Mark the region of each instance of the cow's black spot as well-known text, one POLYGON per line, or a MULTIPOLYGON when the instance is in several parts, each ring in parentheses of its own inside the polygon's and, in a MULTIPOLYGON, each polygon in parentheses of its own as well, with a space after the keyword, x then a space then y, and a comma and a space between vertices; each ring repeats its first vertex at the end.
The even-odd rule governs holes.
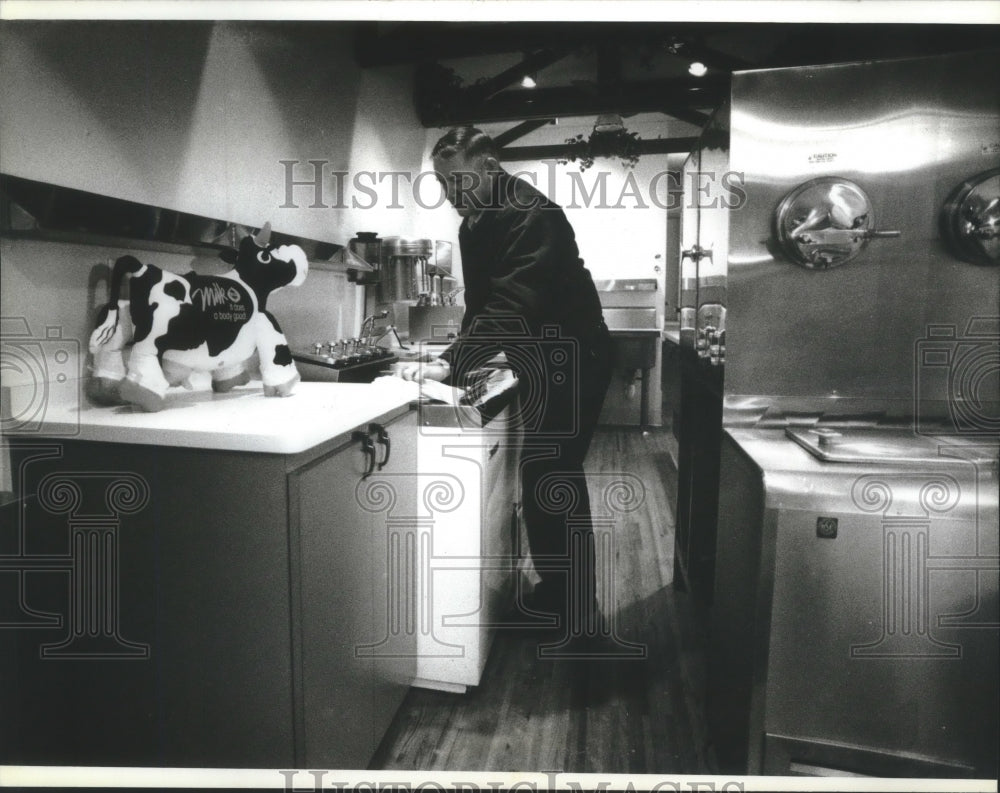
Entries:
POLYGON ((284 344, 280 344, 275 347, 274 365, 285 366, 292 363, 292 357, 288 345, 284 344))
POLYGON ((133 342, 139 343, 148 337, 152 329, 153 315, 158 303, 150 303, 150 296, 152 288, 161 280, 163 274, 161 270, 150 264, 142 276, 133 276, 129 285, 130 303, 130 313, 134 326, 133 342))
POLYGON ((190 293, 189 302, 183 303, 178 314, 169 321, 166 332, 162 338, 157 340, 157 346, 161 353, 169 349, 195 349, 206 342, 209 355, 215 356, 231 346, 242 328, 248 322, 253 310, 252 296, 242 285, 231 279, 209 276, 200 276, 191 272, 183 276, 189 283, 190 293))
POLYGON ((156 340, 156 346, 161 356, 166 350, 186 350, 198 348, 206 339, 202 327, 201 318, 191 304, 182 304, 177 315, 169 320, 166 332, 156 340))
POLYGON ((166 295, 179 301, 183 301, 185 297, 185 290, 183 284, 179 281, 171 281, 164 286, 164 292, 166 295))

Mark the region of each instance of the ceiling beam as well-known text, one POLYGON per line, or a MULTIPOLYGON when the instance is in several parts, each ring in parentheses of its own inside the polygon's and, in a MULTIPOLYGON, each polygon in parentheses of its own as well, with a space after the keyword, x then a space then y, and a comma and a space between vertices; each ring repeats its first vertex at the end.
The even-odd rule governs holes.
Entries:
POLYGON ((729 76, 639 81, 633 81, 610 86, 559 86, 550 88, 514 89, 499 92, 486 102, 469 102, 464 88, 452 89, 438 87, 431 74, 423 82, 418 71, 416 99, 418 115, 425 127, 431 127, 506 121, 598 115, 611 112, 626 114, 649 112, 659 113, 669 108, 682 112, 686 110, 712 110, 728 94, 729 76))
POLYGON ((471 103, 486 101, 501 91, 520 81, 527 74, 531 74, 541 70, 567 56, 570 51, 563 49, 545 49, 527 56, 518 64, 507 69, 482 83, 476 84, 467 89, 465 100, 471 103))
POLYGON ((603 22, 545 23, 529 22, 455 23, 421 22, 381 23, 358 23, 355 41, 355 60, 363 67, 410 64, 523 51, 557 46, 572 49, 613 44, 626 47, 659 46, 682 41, 677 55, 702 60, 711 68, 730 70, 804 65, 975 50, 996 47, 996 25, 877 23, 828 24, 808 23, 664 22, 603 22), (762 35, 780 40, 776 50, 754 57, 753 63, 723 52, 708 43, 714 36, 751 40, 762 35))
POLYGON ((662 109, 661 113, 681 121, 702 127, 708 122, 710 115, 699 111, 689 107, 674 106, 662 109))
POLYGON ((554 118, 544 118, 525 121, 500 133, 493 138, 495 144, 498 148, 502 148, 508 144, 536 130, 553 122, 554 118))
MULTIPOLYGON (((569 151, 567 145, 553 144, 547 145, 512 147, 504 147, 499 153, 501 162, 524 161, 532 161, 550 159, 564 159, 569 151)), ((642 155, 688 153, 697 145, 699 138, 695 137, 682 137, 680 138, 638 140, 636 146, 636 153, 642 155)))
POLYGON ((695 40, 683 40, 678 42, 674 53, 677 58, 689 61, 700 61, 710 68, 729 72, 756 68, 751 62, 720 52, 695 40))
POLYGON ((597 53, 596 79, 599 84, 606 85, 613 85, 621 82, 622 66, 622 52, 620 47, 605 45, 598 48, 597 53))
POLYGON ((580 47, 609 45, 624 46, 655 45, 680 37, 697 37, 745 29, 746 25, 735 23, 636 23, 578 22, 574 24, 526 22, 462 23, 408 22, 389 26, 383 23, 366 23, 358 26, 355 41, 355 58, 362 67, 383 66, 481 56, 559 46, 575 49, 580 47))

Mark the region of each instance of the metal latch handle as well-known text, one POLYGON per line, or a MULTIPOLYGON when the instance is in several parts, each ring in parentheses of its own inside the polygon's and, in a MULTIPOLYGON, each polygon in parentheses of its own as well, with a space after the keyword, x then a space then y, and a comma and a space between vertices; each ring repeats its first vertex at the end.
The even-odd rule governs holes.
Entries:
POLYGON ((384 449, 384 456, 382 460, 377 463, 378 470, 382 470, 389 460, 391 451, 391 444, 388 432, 385 427, 377 423, 373 423, 369 425, 369 433, 376 433, 379 443, 383 445, 384 449))
POLYGON ((900 230, 850 229, 821 229, 802 232, 793 238, 799 244, 824 245, 841 245, 854 243, 863 240, 890 238, 897 238, 901 236, 900 230))
POLYGON ((706 258, 712 261, 713 252, 711 248, 703 248, 698 245, 694 245, 691 249, 682 250, 681 255, 682 259, 687 258, 691 259, 696 263, 700 262, 702 259, 706 258))
POLYGON ((359 430, 352 432, 352 440, 357 441, 361 441, 361 447, 367 458, 367 467, 361 479, 366 478, 372 474, 375 468, 376 462, 376 452, 374 444, 369 434, 359 430))

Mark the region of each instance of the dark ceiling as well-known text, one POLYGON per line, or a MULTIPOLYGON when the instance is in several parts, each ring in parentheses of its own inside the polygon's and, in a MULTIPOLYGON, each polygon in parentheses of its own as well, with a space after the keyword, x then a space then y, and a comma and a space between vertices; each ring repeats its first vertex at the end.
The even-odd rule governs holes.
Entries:
POLYGON ((728 91, 732 71, 916 56, 995 48, 999 28, 987 25, 668 23, 633 22, 613 23, 419 23, 363 23, 357 27, 355 57, 362 67, 410 64, 415 67, 415 107, 425 128, 504 121, 519 122, 500 143, 509 143, 554 118, 617 112, 626 117, 637 113, 660 113, 701 126, 728 91), (694 78, 686 69, 693 60, 706 64, 708 74, 694 78), (519 87, 525 72, 540 75, 535 89, 519 87))

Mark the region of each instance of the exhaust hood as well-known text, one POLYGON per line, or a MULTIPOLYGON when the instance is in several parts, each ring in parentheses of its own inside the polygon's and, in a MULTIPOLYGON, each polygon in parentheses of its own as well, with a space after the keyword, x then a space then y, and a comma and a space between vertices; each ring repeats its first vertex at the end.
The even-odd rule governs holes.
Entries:
MULTIPOLYGON (((103 245, 122 245, 145 250, 161 250, 194 249, 208 254, 237 245, 240 239, 256 229, 225 220, 210 218, 0 173, 0 234, 7 237, 37 239, 103 245)), ((361 268, 344 256, 345 246, 272 231, 271 240, 279 244, 296 244, 303 248, 310 262, 361 268)))

